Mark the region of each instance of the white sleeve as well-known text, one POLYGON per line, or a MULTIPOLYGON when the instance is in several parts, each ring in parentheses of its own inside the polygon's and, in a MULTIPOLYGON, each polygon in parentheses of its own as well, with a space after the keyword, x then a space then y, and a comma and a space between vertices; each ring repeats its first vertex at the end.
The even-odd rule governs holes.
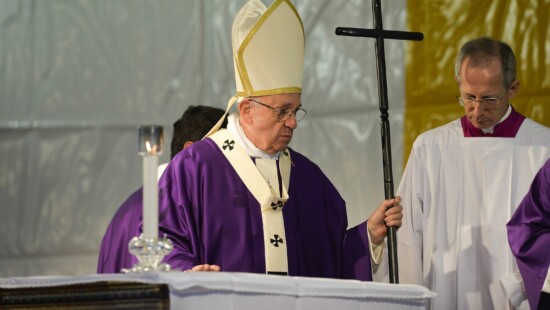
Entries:
POLYGON ((367 228, 369 243, 370 254, 372 265, 378 265, 382 262, 383 258, 383 254, 385 246, 385 239, 379 244, 375 244, 371 241, 372 239, 370 233, 367 228))
POLYGON ((518 270, 514 273, 508 274, 500 279, 500 283, 503 290, 505 296, 508 300, 513 309, 519 310, 526 309, 530 309, 529 306, 522 277, 518 270))
POLYGON ((402 226, 397 233, 398 270, 400 283, 423 285, 422 257, 423 241, 423 227, 424 219, 423 210, 425 197, 424 181, 426 172, 421 162, 413 149, 411 153, 396 195, 401 197, 401 203, 403 207, 403 213, 402 226))

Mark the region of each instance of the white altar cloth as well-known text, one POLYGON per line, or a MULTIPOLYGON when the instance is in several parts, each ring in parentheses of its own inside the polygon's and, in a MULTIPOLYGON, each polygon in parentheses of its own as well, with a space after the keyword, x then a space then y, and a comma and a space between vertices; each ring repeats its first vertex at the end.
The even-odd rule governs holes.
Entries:
POLYGON ((333 279, 279 276, 244 273, 216 272, 212 273, 202 272, 173 272, 130 274, 109 274, 77 276, 47 276, 16 278, 0 278, 0 288, 44 287, 98 282, 103 281, 118 281, 165 284, 170 287, 170 309, 259 309, 263 310, 300 309, 354 310, 367 309, 399 310, 406 309, 427 309, 431 298, 436 294, 421 286, 380 283, 333 279))

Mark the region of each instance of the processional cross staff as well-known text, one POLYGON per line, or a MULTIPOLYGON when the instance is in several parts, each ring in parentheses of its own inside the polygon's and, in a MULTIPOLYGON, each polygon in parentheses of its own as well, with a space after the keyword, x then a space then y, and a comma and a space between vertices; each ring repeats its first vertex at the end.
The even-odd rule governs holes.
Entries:
MULTIPOLYGON (((335 31, 337 35, 345 36, 364 37, 375 38, 376 58, 378 78, 379 107, 381 114, 381 131, 385 198, 390 199, 394 197, 390 129, 388 109, 387 87, 384 43, 384 39, 409 40, 421 41, 424 37, 422 33, 416 32, 393 31, 383 30, 381 7, 380 0, 372 0, 373 20, 374 29, 352 28, 338 27, 335 31)), ((388 227, 387 240, 388 238, 388 251, 390 283, 399 283, 397 254, 396 233, 395 227, 388 227)))

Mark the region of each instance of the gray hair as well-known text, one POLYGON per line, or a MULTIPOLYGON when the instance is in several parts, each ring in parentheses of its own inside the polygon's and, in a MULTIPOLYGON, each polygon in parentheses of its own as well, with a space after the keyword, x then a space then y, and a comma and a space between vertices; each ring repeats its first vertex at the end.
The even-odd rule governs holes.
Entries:
POLYGON ((473 64, 485 64, 495 58, 500 59, 503 76, 503 84, 504 88, 508 88, 516 79, 516 60, 513 52, 509 45, 503 42, 487 37, 483 37, 469 41, 464 44, 461 48, 456 58, 454 72, 456 80, 460 83, 460 71, 464 60, 470 58, 473 64))

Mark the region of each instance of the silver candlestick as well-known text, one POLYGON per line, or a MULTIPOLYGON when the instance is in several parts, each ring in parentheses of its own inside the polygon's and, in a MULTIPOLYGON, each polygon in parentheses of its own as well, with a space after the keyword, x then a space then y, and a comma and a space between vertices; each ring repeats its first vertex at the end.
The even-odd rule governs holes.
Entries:
POLYGON ((160 271, 169 271, 171 266, 165 263, 161 263, 163 258, 170 253, 173 247, 172 242, 164 236, 163 238, 158 238, 158 193, 157 176, 158 156, 162 154, 163 138, 163 126, 138 126, 138 152, 143 158, 143 233, 138 237, 134 237, 129 243, 128 248, 131 254, 137 257, 138 263, 129 269, 121 269, 124 273, 135 272, 160 271))

